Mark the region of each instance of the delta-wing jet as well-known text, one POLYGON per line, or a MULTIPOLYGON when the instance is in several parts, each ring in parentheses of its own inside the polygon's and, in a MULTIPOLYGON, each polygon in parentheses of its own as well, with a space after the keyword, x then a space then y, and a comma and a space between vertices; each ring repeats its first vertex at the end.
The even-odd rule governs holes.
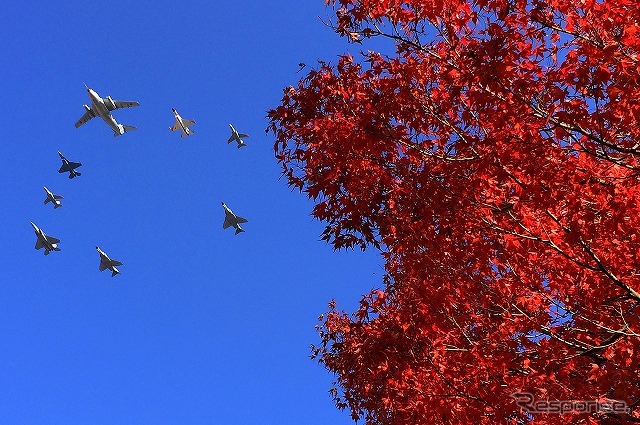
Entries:
POLYGON ((172 127, 171 126, 171 131, 182 130, 181 137, 186 137, 195 133, 189 127, 197 123, 193 120, 183 119, 173 107, 172 109, 173 113, 176 121, 172 127))
POLYGON ((44 200, 44 204, 51 202, 54 204, 54 209, 63 206, 60 200, 60 199, 64 199, 62 195, 57 195, 52 193, 48 188, 44 187, 44 189, 46 193, 46 199, 44 200))
POLYGON ((46 235, 44 231, 39 228, 32 221, 31 224, 37 237, 35 248, 37 250, 45 248, 44 255, 48 255, 52 251, 62 251, 57 245, 60 241, 60 240, 51 236, 46 235))
POLYGON ((233 213, 232 210, 228 208, 224 202, 221 202, 225 212, 225 219, 223 225, 223 229, 227 229, 229 227, 234 227, 236 230, 236 235, 242 232, 245 232, 240 226, 241 223, 246 223, 248 220, 233 213))
POLYGON ((91 106, 83 105, 85 112, 83 116, 76 122, 75 127, 78 128, 93 118, 98 117, 102 118, 114 132, 114 136, 121 135, 128 131, 135 130, 136 127, 119 124, 111 114, 111 111, 118 109, 140 106, 138 102, 130 101, 124 101, 114 100, 109 96, 102 98, 92 89, 87 87, 88 95, 91 101, 91 106))
POLYGON ((66 159, 61 152, 57 151, 62 161, 62 165, 58 172, 61 173, 69 172, 69 178, 72 179, 76 177, 81 175, 81 173, 74 170, 83 164, 75 162, 72 162, 66 159))
POLYGON ((242 139, 242 138, 246 138, 250 136, 248 134, 240 133, 232 126, 234 125, 229 124, 231 131, 231 135, 229 139, 228 138, 228 143, 232 143, 230 142, 235 141, 238 143, 237 147, 240 148, 244 146, 247 146, 242 139))
POLYGON ((116 260, 110 259, 108 255, 101 250, 97 245, 96 249, 100 256, 100 263, 99 270, 102 271, 109 269, 112 273, 112 277, 120 273, 116 266, 120 266, 123 264, 116 260))

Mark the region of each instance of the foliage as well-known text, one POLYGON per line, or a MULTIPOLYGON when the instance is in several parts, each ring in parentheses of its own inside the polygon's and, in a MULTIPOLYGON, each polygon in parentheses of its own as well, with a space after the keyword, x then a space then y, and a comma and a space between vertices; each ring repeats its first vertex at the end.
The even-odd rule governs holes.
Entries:
POLYGON ((637 332, 640 309, 640 185, 640 2, 633 0, 327 0, 336 10, 335 30, 353 42, 364 43, 375 36, 395 43, 395 55, 387 56, 372 51, 339 57, 336 66, 322 62, 294 87, 286 88, 281 105, 269 112, 276 154, 289 183, 317 201, 312 215, 328 224, 322 236, 336 248, 378 247, 386 263, 385 288, 364 296, 357 311, 350 316, 332 306, 319 327, 322 342, 313 352, 338 379, 332 392, 338 405, 369 424, 620 423, 640 420, 640 338, 637 332), (514 404, 513 392, 530 392, 539 400, 624 400, 632 410, 629 416, 606 413, 557 415, 527 414, 514 404))

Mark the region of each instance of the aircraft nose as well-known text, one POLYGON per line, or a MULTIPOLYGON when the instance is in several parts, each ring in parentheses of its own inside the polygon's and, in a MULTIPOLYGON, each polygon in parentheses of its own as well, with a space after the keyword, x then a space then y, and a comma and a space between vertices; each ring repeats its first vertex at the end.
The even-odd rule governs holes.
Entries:
POLYGON ((37 226, 32 222, 30 222, 31 225, 34 229, 35 231, 37 228, 37 226))

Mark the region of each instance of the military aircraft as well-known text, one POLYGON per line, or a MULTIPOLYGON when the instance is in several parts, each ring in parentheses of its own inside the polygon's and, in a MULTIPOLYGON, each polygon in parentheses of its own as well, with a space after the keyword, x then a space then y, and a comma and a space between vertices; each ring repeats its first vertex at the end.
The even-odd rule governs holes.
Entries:
POLYGON ((59 199, 63 199, 63 196, 54 194, 45 187, 44 186, 45 193, 46 191, 47 196, 44 202, 44 204, 51 202, 54 204, 54 209, 63 206, 59 199))
POLYGON ((97 245, 96 248, 100 256, 100 263, 99 270, 102 271, 108 269, 112 271, 112 277, 120 273, 116 266, 120 266, 123 264, 116 260, 110 259, 107 254, 102 251, 97 245))
POLYGON ((128 131, 137 129, 136 127, 119 124, 110 113, 116 109, 140 106, 138 102, 128 101, 122 101, 114 100, 109 96, 102 98, 93 90, 87 87, 88 95, 91 101, 91 108, 87 104, 83 105, 86 111, 82 117, 76 122, 75 127, 78 128, 93 118, 98 117, 102 118, 114 132, 114 136, 121 135, 128 131))
POLYGON ((189 128, 189 127, 197 123, 193 120, 183 119, 173 107, 172 109, 173 113, 175 117, 176 121, 172 127, 171 126, 171 131, 182 130, 181 137, 186 137, 195 133, 189 128))
POLYGON ((244 146, 247 146, 242 139, 243 138, 249 137, 249 135, 243 133, 239 133, 233 126, 233 125, 229 124, 229 125, 231 129, 231 135, 229 139, 228 138, 228 143, 232 143, 230 142, 235 141, 238 143, 238 148, 240 148, 244 146))
POLYGON ((82 165, 81 163, 72 162, 68 161, 58 150, 59 155, 62 160, 62 165, 60 169, 59 168, 59 173, 62 173, 69 172, 69 178, 71 179, 77 176, 79 176, 82 174, 79 172, 77 172, 74 170, 82 165))
POLYGON ((240 227, 240 223, 246 223, 248 220, 237 215, 233 213, 231 209, 228 208, 224 202, 221 203, 225 211, 225 219, 223 225, 223 229, 233 226, 236 230, 236 235, 242 232, 246 232, 240 227))
POLYGON ((37 241, 35 247, 36 251, 42 248, 45 248, 44 255, 48 255, 52 251, 62 251, 57 245, 60 241, 60 240, 51 236, 48 236, 32 222, 31 223, 37 237, 37 241))

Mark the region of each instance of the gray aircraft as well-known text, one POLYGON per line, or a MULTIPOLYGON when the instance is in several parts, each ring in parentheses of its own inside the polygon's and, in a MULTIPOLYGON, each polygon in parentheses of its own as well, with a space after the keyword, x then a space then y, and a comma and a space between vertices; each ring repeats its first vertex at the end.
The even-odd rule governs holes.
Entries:
POLYGON ((69 172, 69 178, 71 179, 81 175, 80 171, 79 173, 74 170, 82 165, 81 163, 80 163, 68 161, 58 150, 58 153, 62 161, 62 165, 60 169, 59 168, 59 173, 62 173, 69 172))
POLYGON ((229 124, 229 125, 231 129, 231 135, 229 139, 228 138, 228 143, 232 143, 230 142, 235 141, 238 143, 238 148, 240 148, 244 146, 247 146, 242 139, 243 138, 249 137, 249 135, 248 134, 240 133, 232 126, 234 125, 229 124))
POLYGON ((108 269, 112 271, 112 277, 120 273, 116 266, 120 266, 123 264, 116 260, 110 259, 108 255, 101 250, 97 245, 96 248, 100 256, 100 263, 99 270, 102 271, 108 269))
POLYGON ((176 121, 171 128, 171 131, 182 130, 181 137, 186 137, 195 133, 189 127, 197 123, 193 120, 183 119, 173 107, 172 110, 176 121))
POLYGON ((35 247, 36 251, 42 248, 45 248, 44 255, 48 255, 52 251, 62 251, 57 245, 60 241, 60 240, 51 236, 47 236, 44 231, 39 228, 32 222, 31 223, 37 237, 37 241, 35 247))
POLYGON ((102 98, 93 90, 87 87, 88 95, 91 101, 91 108, 87 104, 83 105, 86 111, 82 117, 76 122, 75 127, 78 128, 93 118, 98 117, 102 118, 114 132, 114 136, 121 135, 128 131, 135 130, 136 127, 119 124, 111 114, 111 111, 118 109, 140 106, 138 102, 128 101, 122 101, 114 100, 109 96, 102 98))
POLYGON ((44 189, 47 195, 46 199, 44 200, 44 204, 51 202, 54 204, 54 209, 63 206, 59 199, 63 199, 63 196, 54 194, 45 187, 44 188, 44 189))
POLYGON ((248 222, 248 220, 237 215, 233 213, 231 209, 228 208, 224 202, 221 203, 225 211, 225 219, 223 225, 223 229, 227 229, 229 227, 234 227, 236 230, 236 235, 242 232, 246 232, 240 227, 240 224, 248 222))

